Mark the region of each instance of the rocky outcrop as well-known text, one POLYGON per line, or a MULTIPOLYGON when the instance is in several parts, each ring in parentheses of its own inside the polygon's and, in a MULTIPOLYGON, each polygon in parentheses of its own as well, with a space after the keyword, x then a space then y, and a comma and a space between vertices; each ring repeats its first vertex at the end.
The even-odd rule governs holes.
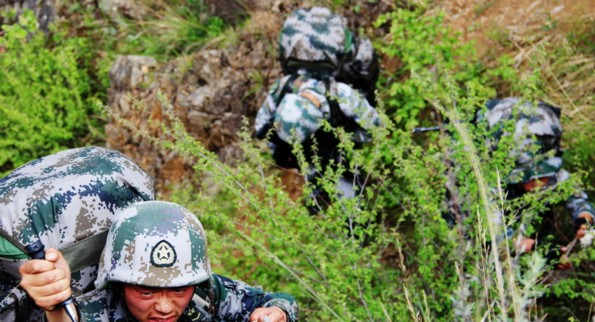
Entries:
POLYGON ((157 124, 166 122, 164 107, 158 95, 163 94, 176 115, 183 123, 188 133, 198 140, 211 151, 217 153, 221 161, 231 164, 239 152, 237 135, 241 128, 245 116, 251 123, 272 82, 280 75, 275 55, 276 33, 281 23, 275 14, 256 13, 257 18, 246 29, 251 32, 238 32, 239 40, 222 48, 206 48, 190 56, 182 57, 175 61, 162 63, 150 57, 136 56, 121 56, 115 62, 110 72, 111 85, 108 95, 108 104, 113 114, 106 128, 106 147, 121 151, 131 157, 147 171, 156 177, 161 188, 190 175, 190 166, 180 157, 157 146, 146 135, 138 135, 140 128, 152 137, 163 138, 162 128, 157 124))

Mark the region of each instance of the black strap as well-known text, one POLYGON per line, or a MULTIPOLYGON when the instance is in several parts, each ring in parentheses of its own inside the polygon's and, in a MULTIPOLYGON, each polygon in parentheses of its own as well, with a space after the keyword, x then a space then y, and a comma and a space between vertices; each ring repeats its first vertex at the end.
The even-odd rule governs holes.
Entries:
POLYGON ((280 93, 279 93, 277 101, 275 101, 276 106, 278 107, 281 101, 286 94, 294 92, 292 86, 295 81, 300 75, 296 73, 290 75, 286 82, 282 85, 280 93))
MULTIPOLYGON (((75 272, 79 270, 99 262, 100 256, 106 242, 108 230, 104 231, 77 242, 60 250, 68 263, 70 268, 71 272, 75 272)), ((4 230, 0 232, 1 237, 8 240, 25 253, 27 253, 26 249, 20 242, 10 235, 5 234, 4 230)))
POLYGON ((72 272, 75 272, 94 264, 98 263, 107 239, 108 229, 102 232, 75 243, 60 250, 68 263, 72 272))
POLYGON ((360 128, 359 124, 353 119, 346 116, 341 109, 337 98, 330 94, 330 78, 324 79, 325 87, 327 91, 326 96, 327 101, 329 105, 330 113, 329 123, 334 127, 342 127, 348 132, 353 132, 360 128))

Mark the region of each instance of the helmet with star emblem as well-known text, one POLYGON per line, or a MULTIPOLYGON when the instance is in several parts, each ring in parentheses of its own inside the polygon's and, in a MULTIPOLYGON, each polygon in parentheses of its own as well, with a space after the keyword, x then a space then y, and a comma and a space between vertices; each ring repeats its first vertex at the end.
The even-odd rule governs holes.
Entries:
POLYGON ((202 225, 193 213, 181 206, 171 202, 155 201, 148 201, 135 203, 120 213, 112 224, 108 234, 106 244, 100 260, 98 276, 95 284, 98 289, 104 289, 110 283, 116 282, 153 287, 179 287, 199 284, 209 280, 211 276, 211 269, 207 254, 206 236, 202 225))

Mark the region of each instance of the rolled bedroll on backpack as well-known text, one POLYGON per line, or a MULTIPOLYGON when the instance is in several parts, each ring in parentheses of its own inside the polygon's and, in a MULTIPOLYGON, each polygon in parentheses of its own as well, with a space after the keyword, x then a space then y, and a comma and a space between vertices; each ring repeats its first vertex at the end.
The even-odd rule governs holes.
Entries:
POLYGON ((93 289, 93 283, 97 275, 97 266, 108 230, 115 215, 132 203, 154 199, 154 179, 121 152, 99 147, 85 147, 61 152, 35 160, 19 168, 0 180, 0 321, 44 321, 43 313, 18 285, 20 281, 19 267, 30 258, 27 250, 32 245, 42 245, 45 249, 56 248, 63 253, 70 266, 72 273, 71 287, 75 297, 93 289))

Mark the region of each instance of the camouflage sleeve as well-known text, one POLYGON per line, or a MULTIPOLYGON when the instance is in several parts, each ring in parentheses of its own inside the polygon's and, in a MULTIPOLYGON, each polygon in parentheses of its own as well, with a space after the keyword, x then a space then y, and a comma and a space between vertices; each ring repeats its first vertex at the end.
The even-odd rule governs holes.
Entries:
POLYGON ((587 194, 583 191, 579 191, 581 192, 576 193, 569 198, 565 207, 570 210, 571 213, 574 220, 576 221, 581 213, 586 213, 590 215, 592 220, 595 219, 595 211, 592 205, 588 200, 587 194))
POLYGON ((264 138, 269 130, 272 126, 272 122, 277 106, 276 101, 277 103, 280 93, 280 88, 281 80, 277 80, 271 88, 268 93, 265 100, 258 111, 255 120, 255 133, 256 137, 260 139, 264 138))
POLYGON ((370 139, 369 130, 380 125, 380 119, 378 113, 375 108, 370 105, 368 101, 364 98, 362 94, 346 84, 337 82, 338 101, 341 109, 346 117, 352 118, 361 128, 354 133, 354 141, 359 142, 368 142, 370 139))
MULTIPOLYGON (((588 201, 588 197, 586 193, 580 189, 581 188, 576 187, 576 192, 567 199, 566 203, 566 207, 570 212, 574 222, 576 223, 579 215, 583 213, 590 215, 592 220, 595 219, 595 210, 592 204, 588 201)), ((556 182, 560 183, 569 179, 570 177, 570 173, 564 169, 560 169, 556 174, 556 182)))
POLYGON ((93 292, 87 293, 76 298, 77 306, 80 318, 79 322, 89 322, 94 321, 109 322, 108 296, 107 291, 100 291, 94 290, 93 292))
POLYGON ((226 322, 245 322, 249 321, 250 314, 257 308, 262 307, 271 307, 275 306, 281 308, 287 315, 287 322, 296 322, 298 319, 298 307, 294 298, 290 295, 286 293, 272 293, 263 291, 262 288, 251 286, 243 282, 233 280, 213 273, 214 286, 216 297, 215 304, 217 308, 217 317, 226 322))

